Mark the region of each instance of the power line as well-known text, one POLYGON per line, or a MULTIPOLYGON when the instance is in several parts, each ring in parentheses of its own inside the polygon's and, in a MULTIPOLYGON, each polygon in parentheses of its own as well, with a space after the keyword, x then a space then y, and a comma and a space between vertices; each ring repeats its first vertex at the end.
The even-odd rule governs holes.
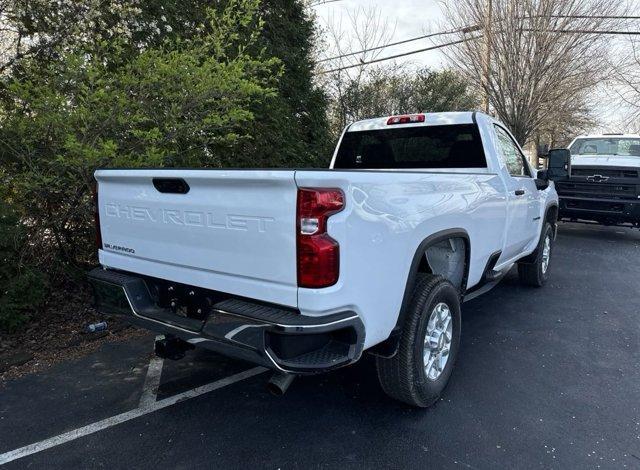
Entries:
MULTIPOLYGON (((624 15, 620 16, 606 15, 550 15, 551 18, 558 18, 581 19, 612 19, 635 20, 640 20, 640 16, 630 16, 624 15)), ((543 17, 543 15, 536 15, 533 17, 543 17)))
MULTIPOLYGON (((362 66, 394 59, 441 48, 474 40, 482 37, 482 35, 471 37, 429 47, 394 55, 367 61, 360 61, 359 63, 319 72, 315 75, 322 75, 358 67, 362 66)), ((625 31, 603 30, 548 30, 548 32, 568 33, 589 34, 616 35, 640 35, 640 31, 625 31)), ((528 29, 524 29, 524 31, 539 31, 541 30, 528 29)))
POLYGON ((385 48, 403 44, 433 37, 444 35, 452 34, 458 32, 463 32, 468 28, 461 28, 453 30, 432 33, 415 37, 382 45, 348 53, 344 54, 319 60, 318 63, 320 63, 338 59, 352 56, 376 50, 385 49, 385 48))
POLYGON ((322 5, 336 2, 341 0, 325 0, 321 1, 318 1, 314 3, 310 3, 309 5, 310 7, 314 7, 322 5))
POLYGON ((522 31, 541 32, 548 32, 567 33, 588 34, 611 35, 632 35, 630 36, 640 35, 640 31, 628 31, 606 30, 600 30, 578 29, 551 29, 545 30, 526 28, 522 31))
MULTIPOLYGON (((472 25, 466 27, 423 35, 382 45, 318 60, 317 63, 322 63, 343 58, 357 55, 372 51, 379 50, 394 46, 408 43, 437 36, 453 34, 458 32, 467 33, 474 32, 483 29, 481 25, 472 25)), ((551 15, 548 17, 557 18, 582 19, 607 19, 640 20, 640 16, 619 16, 597 15, 590 16, 588 15, 551 15)), ((624 35, 637 35, 639 32, 584 30, 547 30, 550 32, 573 33, 571 32, 593 34, 624 35)), ((530 17, 524 19, 530 19, 543 16, 541 15, 530 17)), ((338 1, 340 0, 326 0, 326 3, 338 1)), ((525 29, 525 31, 535 31, 532 29, 525 29)), ((417 52, 422 52, 422 49, 417 52)))
POLYGON ((360 61, 359 63, 337 68, 318 72, 317 75, 322 75, 362 66, 380 62, 411 55, 432 50, 439 49, 444 47, 466 42, 480 38, 481 36, 476 36, 474 37, 466 38, 450 42, 429 47, 408 52, 385 57, 371 60, 369 61, 360 61))

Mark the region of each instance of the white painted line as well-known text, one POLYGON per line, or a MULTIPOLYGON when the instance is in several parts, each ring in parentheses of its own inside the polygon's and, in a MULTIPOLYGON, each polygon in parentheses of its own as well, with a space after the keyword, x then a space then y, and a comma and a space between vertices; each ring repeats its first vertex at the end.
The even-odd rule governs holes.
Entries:
POLYGON ((139 408, 145 408, 151 406, 156 402, 158 389, 159 388, 163 365, 163 359, 154 355, 149 364, 148 369, 139 403, 139 408))
MULTIPOLYGON (((163 365, 163 359, 154 355, 151 359, 148 368, 139 403, 139 408, 145 408, 156 402, 157 398, 157 394, 160 383, 163 365)), ((158 335, 155 339, 156 342, 164 339, 165 335, 158 335)))
POLYGON ((209 341, 208 339, 202 338, 195 338, 187 340, 188 343, 193 344, 197 344, 203 342, 209 341))
POLYGON ((0 455, 0 465, 16 460, 97 432, 139 417, 173 405, 179 402, 188 400, 224 387, 265 372, 268 369, 261 367, 256 367, 231 376, 173 396, 156 402, 145 408, 138 408, 88 425, 8 452, 0 455))

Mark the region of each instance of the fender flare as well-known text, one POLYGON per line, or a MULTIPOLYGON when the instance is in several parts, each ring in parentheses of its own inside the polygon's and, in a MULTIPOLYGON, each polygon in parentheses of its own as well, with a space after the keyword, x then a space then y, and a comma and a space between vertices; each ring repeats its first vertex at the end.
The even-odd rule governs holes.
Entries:
POLYGON ((436 232, 428 236, 420 243, 416 249, 408 272, 401 306, 395 326, 387 339, 369 349, 368 352, 374 355, 388 358, 394 356, 397 352, 401 335, 413 289, 421 262, 427 248, 437 243, 450 238, 463 238, 465 245, 465 264, 460 293, 461 296, 465 292, 467 283, 470 265, 470 257, 471 247, 470 238, 467 231, 462 228, 453 228, 436 232))
POLYGON ((548 219, 551 223, 553 228, 553 236, 555 240, 557 233, 559 210, 559 204, 554 201, 547 206, 545 210, 544 219, 542 220, 547 221, 548 219), (549 220, 549 215, 552 210, 556 211, 555 212, 555 216, 553 220, 549 220))
MULTIPOLYGON (((545 211, 541 229, 540 232, 540 238, 542 235, 542 229, 544 228, 544 224, 548 221, 551 222, 552 227, 553 239, 555 240, 557 233, 557 219, 559 208, 558 204, 552 201, 545 209, 545 211), (549 220, 549 216, 552 210, 555 210, 555 216, 554 220, 549 220)), ((526 264, 530 264, 535 262, 538 256, 538 251, 539 247, 540 239, 539 240, 535 250, 530 254, 518 260, 518 263, 526 264)))

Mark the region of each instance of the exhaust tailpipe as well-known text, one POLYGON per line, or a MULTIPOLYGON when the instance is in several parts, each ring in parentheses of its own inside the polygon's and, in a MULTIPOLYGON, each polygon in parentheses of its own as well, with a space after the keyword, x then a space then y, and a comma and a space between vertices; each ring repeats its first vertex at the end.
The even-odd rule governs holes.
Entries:
POLYGON ((267 384, 267 388, 271 394, 276 396, 280 396, 284 395, 296 376, 292 374, 280 372, 276 372, 269 380, 267 384))

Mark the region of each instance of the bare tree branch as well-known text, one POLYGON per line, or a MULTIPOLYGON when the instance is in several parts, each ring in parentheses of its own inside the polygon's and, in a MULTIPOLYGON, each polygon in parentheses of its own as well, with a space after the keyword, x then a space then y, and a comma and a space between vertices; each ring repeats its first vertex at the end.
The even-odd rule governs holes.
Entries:
MULTIPOLYGON (((493 12, 491 22, 487 16, 487 0, 459 0, 454 3, 444 5, 447 22, 452 29, 475 24, 492 34, 484 34, 484 40, 461 43, 445 51, 454 66, 464 74, 479 90, 487 92, 491 108, 499 118, 509 126, 517 139, 523 144, 538 134, 560 131, 563 127, 568 128, 584 125, 590 120, 589 95, 595 87, 611 74, 606 59, 609 50, 607 39, 601 32, 615 29, 625 11, 621 3, 601 0, 493 0, 493 12), (490 50, 489 73, 485 73, 487 64, 485 53, 487 46, 490 50)), ((465 37, 468 33, 460 33, 459 37, 465 37)))
POLYGON ((382 52, 381 46, 389 43, 395 34, 396 24, 383 17, 380 9, 360 7, 347 13, 346 18, 347 25, 343 24, 344 16, 337 18, 330 16, 327 22, 323 44, 328 45, 317 59, 323 63, 319 66, 318 82, 330 98, 329 116, 336 133, 353 120, 352 111, 348 105, 349 95, 354 89, 359 89, 360 85, 369 75, 371 67, 365 64, 378 58, 382 52), (357 57, 354 51, 362 51, 357 57))
POLYGON ((622 125, 635 131, 640 133, 640 40, 635 38, 630 38, 624 49, 619 56, 617 61, 613 64, 614 72, 614 79, 613 90, 616 96, 622 103, 626 109, 626 114, 622 120, 622 125))

